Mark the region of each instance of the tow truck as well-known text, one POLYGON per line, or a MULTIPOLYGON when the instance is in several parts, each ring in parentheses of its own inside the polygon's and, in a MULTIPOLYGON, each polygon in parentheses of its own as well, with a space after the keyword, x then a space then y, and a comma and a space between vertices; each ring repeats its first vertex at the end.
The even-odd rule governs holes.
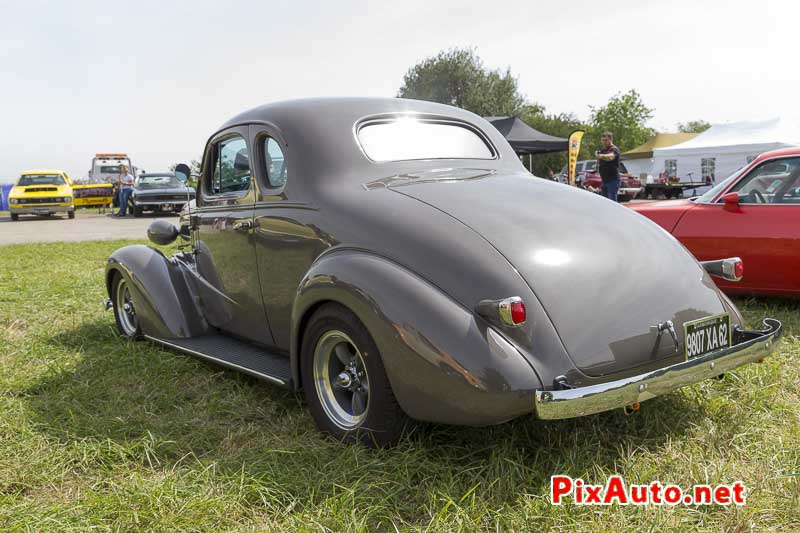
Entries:
POLYGON ((91 167, 87 174, 87 178, 79 180, 73 186, 74 201, 76 207, 100 206, 105 207, 112 206, 114 195, 114 184, 120 175, 120 166, 127 166, 132 175, 136 175, 136 170, 129 156, 123 153, 98 153, 93 157, 91 167))

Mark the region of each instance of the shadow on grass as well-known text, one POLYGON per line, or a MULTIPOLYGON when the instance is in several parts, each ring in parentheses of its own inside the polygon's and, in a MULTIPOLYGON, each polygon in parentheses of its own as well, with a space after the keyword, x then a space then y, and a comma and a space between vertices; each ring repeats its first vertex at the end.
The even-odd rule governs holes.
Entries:
POLYGON ((614 471, 637 450, 658 451, 667 441, 681 435, 707 415, 701 401, 691 394, 673 394, 646 402, 638 414, 627 418, 619 411, 571 420, 543 422, 526 417, 492 428, 469 428, 422 424, 393 450, 372 450, 332 442, 320 436, 298 395, 238 374, 160 348, 149 343, 128 343, 115 336, 109 323, 99 321, 52 337, 52 347, 82 354, 76 366, 46 378, 25 392, 37 429, 65 443, 112 441, 127 451, 108 460, 151 465, 153 456, 162 467, 185 466, 188 455, 202 464, 215 463, 217 475, 238 478, 243 473, 257 484, 272 486, 284 503, 318 501, 352 484, 375 488, 358 496, 366 506, 374 498, 383 498, 389 508, 406 509, 410 518, 418 507, 430 505, 431 495, 463 492, 483 479, 492 488, 486 496, 494 505, 505 505, 522 493, 547 494, 550 474, 559 473, 582 475, 599 469, 614 471), (150 450, 145 458, 139 450, 144 442, 150 450))

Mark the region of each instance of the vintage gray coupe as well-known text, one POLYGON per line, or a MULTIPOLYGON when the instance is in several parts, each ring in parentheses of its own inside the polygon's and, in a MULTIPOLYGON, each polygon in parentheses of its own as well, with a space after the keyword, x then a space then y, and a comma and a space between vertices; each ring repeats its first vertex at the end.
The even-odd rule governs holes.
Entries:
POLYGON ((113 309, 119 333, 130 339, 142 338, 304 392, 317 426, 333 437, 383 445, 395 442, 411 419, 461 425, 491 425, 531 413, 542 420, 574 417, 617 408, 637 408, 640 402, 766 357, 781 333, 781 323, 767 318, 761 330, 745 330, 742 315, 709 277, 709 273, 735 280, 742 264, 733 257, 700 265, 670 234, 637 213, 589 192, 531 176, 499 132, 475 114, 443 105, 406 99, 306 99, 265 105, 233 117, 207 140, 195 204, 184 214, 180 229, 163 220, 155 221, 147 233, 157 245, 185 239, 184 250, 168 258, 159 249, 135 244, 114 251, 106 266, 107 306, 113 309))

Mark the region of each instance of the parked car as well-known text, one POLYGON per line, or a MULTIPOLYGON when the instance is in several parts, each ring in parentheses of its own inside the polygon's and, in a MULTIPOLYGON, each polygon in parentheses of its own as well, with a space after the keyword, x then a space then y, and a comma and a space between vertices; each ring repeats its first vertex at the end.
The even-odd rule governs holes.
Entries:
POLYGON ((781 323, 769 319, 762 331, 747 331, 740 312, 715 286, 706 270, 733 278, 738 262, 732 259, 700 265, 671 235, 631 210, 579 189, 531 177, 505 139, 489 122, 465 110, 411 99, 305 99, 262 106, 234 117, 211 136, 205 148, 195 207, 184 216, 180 230, 164 219, 155 221, 147 232, 155 244, 168 244, 180 236, 192 245, 171 257, 144 245, 126 246, 113 253, 106 264, 107 307, 112 308, 120 335, 146 339, 294 389, 302 389, 318 428, 335 437, 382 445, 395 442, 411 419, 461 425, 489 425, 532 414, 543 419, 564 418, 623 408, 765 357, 781 330, 781 323))
POLYGON ((33 170, 22 173, 9 193, 9 208, 12 221, 17 221, 22 214, 29 214, 49 216, 59 213, 66 213, 71 220, 75 215, 72 186, 69 176, 66 172, 59 170, 33 170))
POLYGON ((752 293, 800 296, 800 174, 800 149, 794 148, 764 153, 748 165, 697 198, 635 205, 633 209, 657 223, 683 243, 699 259, 734 255, 742 258, 746 267, 742 280, 736 284, 720 280, 719 285, 725 291, 731 293, 752 293))
POLYGON ((130 202, 130 207, 134 217, 140 217, 144 211, 161 212, 170 212, 179 213, 187 203, 195 197, 195 190, 179 179, 175 173, 146 173, 141 175, 136 179, 130 202))
MULTIPOLYGON (((593 159, 591 160, 584 160, 576 162, 575 179, 576 185, 592 192, 599 192, 602 185, 602 180, 596 168, 597 161, 593 159)), ((626 202, 636 198, 645 191, 640 179, 630 174, 622 161, 620 163, 620 178, 621 182, 618 196, 619 202, 626 202)), ((566 177, 567 175, 567 167, 565 166, 561 171, 560 175, 566 177)))

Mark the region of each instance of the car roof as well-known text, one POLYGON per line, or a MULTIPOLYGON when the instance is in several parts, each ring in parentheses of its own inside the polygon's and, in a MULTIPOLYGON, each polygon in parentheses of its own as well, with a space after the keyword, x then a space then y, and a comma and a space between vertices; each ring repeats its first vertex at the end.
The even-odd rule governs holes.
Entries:
POLYGON ((795 156, 800 155, 800 147, 793 147, 789 148, 784 148, 765 152, 759 155, 753 162, 759 162, 768 159, 778 157, 795 156))
POLYGON ((142 177, 175 177, 175 173, 144 173, 139 175, 140 179, 142 177))
POLYGON ((242 112, 226 122, 210 136, 209 141, 229 128, 253 124, 262 125, 286 147, 290 147, 288 157, 297 157, 292 165, 300 171, 295 176, 304 181, 316 181, 324 174, 326 181, 343 179, 363 182, 371 178, 429 168, 433 165, 471 165, 480 164, 481 168, 505 168, 518 170, 521 164, 506 140, 498 130, 482 117, 465 110, 439 103, 398 98, 344 97, 340 98, 314 98, 285 101, 267 104, 242 112), (357 127, 361 121, 373 118, 385 118, 405 114, 463 121, 481 131, 497 152, 495 159, 480 159, 478 164, 474 159, 439 159, 372 162, 363 152, 357 138, 357 127))
POLYGON ((376 97, 329 97, 325 98, 308 98, 283 101, 262 105, 243 112, 233 117, 220 127, 219 130, 238 124, 253 122, 270 121, 277 115, 291 113, 293 120, 316 122, 320 120, 321 115, 325 115, 325 122, 339 118, 346 120, 357 120, 363 117, 377 114, 411 112, 444 115, 472 122, 476 119, 482 120, 477 115, 459 108, 438 103, 411 99, 376 97))
POLYGON ((41 170, 31 170, 25 171, 21 173, 22 176, 29 175, 53 175, 66 174, 63 170, 45 169, 41 170))

